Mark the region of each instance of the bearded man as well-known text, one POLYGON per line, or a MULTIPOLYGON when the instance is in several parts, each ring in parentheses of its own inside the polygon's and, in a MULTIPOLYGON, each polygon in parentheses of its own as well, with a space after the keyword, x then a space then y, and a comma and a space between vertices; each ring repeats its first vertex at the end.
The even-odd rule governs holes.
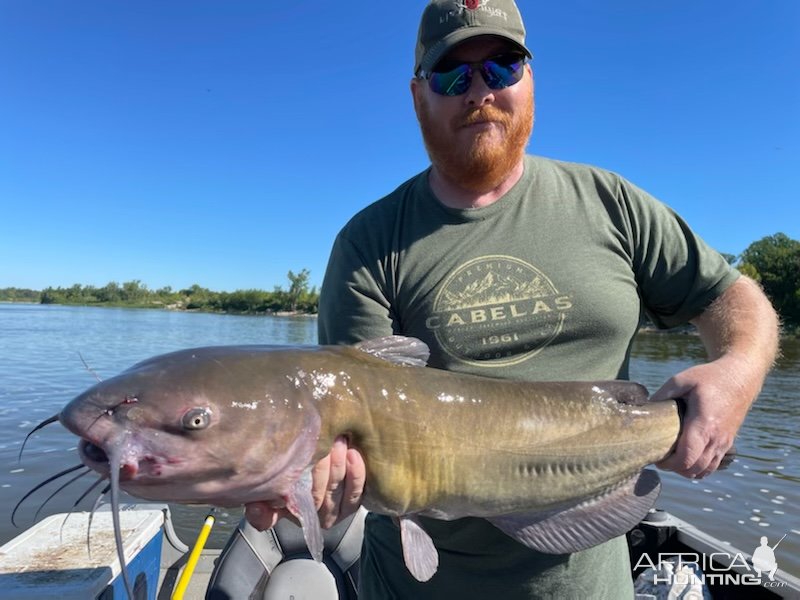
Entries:
MULTIPOLYGON (((618 175, 598 168, 527 155, 524 151, 533 127, 534 79, 521 16, 513 0, 433 0, 424 11, 417 42, 411 92, 431 166, 352 218, 336 238, 322 288, 319 317, 320 344, 351 343, 393 334, 420 337, 431 349, 430 367, 501 378, 532 380, 602 380, 627 378, 629 352, 643 313, 662 328, 694 322, 708 350, 710 361, 674 375, 652 399, 684 398, 687 408, 682 432, 673 454, 658 466, 696 479, 716 470, 757 394, 776 353, 777 317, 757 285, 741 276, 699 238, 674 211, 618 175)), ((628 552, 624 536, 570 555, 547 555, 526 548, 478 517, 449 521, 419 518, 439 552, 439 570, 429 582, 417 582, 404 566, 398 526, 387 516, 368 515, 361 559, 360 598, 440 599, 445 598, 631 598, 633 593, 628 552)), ((314 473, 314 489, 324 525, 356 509, 366 481, 363 456, 340 440, 314 473)), ((247 519, 259 528, 270 527, 280 514, 255 504, 248 507, 247 519)))

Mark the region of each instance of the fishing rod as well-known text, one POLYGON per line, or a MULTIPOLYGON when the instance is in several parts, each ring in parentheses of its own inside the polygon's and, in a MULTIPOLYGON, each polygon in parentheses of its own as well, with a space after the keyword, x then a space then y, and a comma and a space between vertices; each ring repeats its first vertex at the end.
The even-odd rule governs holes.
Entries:
POLYGON ((784 534, 782 538, 773 546, 772 547, 773 552, 777 547, 783 540, 786 536, 788 534, 784 534))

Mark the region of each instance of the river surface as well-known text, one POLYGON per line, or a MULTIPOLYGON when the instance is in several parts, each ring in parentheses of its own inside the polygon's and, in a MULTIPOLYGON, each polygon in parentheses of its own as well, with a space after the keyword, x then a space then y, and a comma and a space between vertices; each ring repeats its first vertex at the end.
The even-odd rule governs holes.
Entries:
MULTIPOLYGON (((11 511, 28 490, 51 474, 77 463, 76 439, 56 423, 33 435, 20 462, 18 458, 23 438, 36 424, 58 412, 69 399, 95 382, 95 376, 106 379, 146 357, 187 347, 226 344, 316 344, 316 319, 304 317, 255 317, 162 311, 0 303, 0 545, 22 532, 10 522, 11 511)), ((747 552, 752 552, 765 534, 771 546, 786 534, 775 552, 779 567, 800 577, 800 412, 800 344, 797 340, 784 342, 782 358, 774 369, 737 438, 738 457, 729 469, 694 482, 662 471, 664 487, 657 505, 747 552)), ((631 377, 654 391, 671 375, 705 359, 702 345, 695 335, 651 333, 637 336, 631 364, 631 377)), ((91 482, 89 476, 61 491, 42 507, 43 501, 58 487, 55 483, 28 498, 17 511, 16 522, 23 529, 50 514, 67 511, 91 482)), ((172 506, 178 534, 191 545, 207 509, 172 506)), ((221 546, 241 516, 240 510, 222 511, 209 545, 221 546)), ((90 510, 94 499, 86 499, 78 508, 90 510)))

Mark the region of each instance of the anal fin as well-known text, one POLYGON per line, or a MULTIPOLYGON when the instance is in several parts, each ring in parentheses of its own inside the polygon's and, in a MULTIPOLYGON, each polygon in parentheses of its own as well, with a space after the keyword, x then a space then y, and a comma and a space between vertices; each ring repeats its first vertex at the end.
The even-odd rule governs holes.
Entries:
POLYGON ((640 522, 655 503, 661 488, 659 475, 653 470, 644 471, 598 497, 588 499, 574 505, 546 512, 530 513, 518 513, 488 518, 489 522, 514 539, 532 549, 549 554, 565 554, 587 549, 624 534, 640 522))
POLYGON ((422 582, 427 581, 435 574, 438 568, 438 552, 430 536, 425 532, 420 523, 415 517, 408 515, 400 516, 401 541, 403 552, 404 561, 409 571, 417 580, 422 582))

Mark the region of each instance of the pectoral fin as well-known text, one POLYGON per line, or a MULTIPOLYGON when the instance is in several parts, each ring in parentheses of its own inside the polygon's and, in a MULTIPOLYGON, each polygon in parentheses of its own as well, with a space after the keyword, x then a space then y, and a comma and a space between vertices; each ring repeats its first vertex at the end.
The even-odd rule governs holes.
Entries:
POLYGON ((490 522, 509 536, 532 549, 549 554, 571 553, 589 548, 624 534, 638 524, 655 503, 661 488, 659 475, 654 471, 646 470, 603 495, 566 508, 542 513, 521 513, 489 518, 490 522))
POLYGON ((401 542, 403 551, 404 561, 409 571, 417 580, 422 582, 427 581, 435 574, 438 568, 438 553, 431 538, 424 530, 419 522, 415 517, 407 515, 400 517, 401 542))
POLYGON ((323 547, 323 536, 317 512, 311 492, 311 468, 304 472, 302 477, 295 483, 286 499, 286 505, 291 514, 297 518, 301 525, 306 544, 313 558, 318 561, 322 561, 323 547))

